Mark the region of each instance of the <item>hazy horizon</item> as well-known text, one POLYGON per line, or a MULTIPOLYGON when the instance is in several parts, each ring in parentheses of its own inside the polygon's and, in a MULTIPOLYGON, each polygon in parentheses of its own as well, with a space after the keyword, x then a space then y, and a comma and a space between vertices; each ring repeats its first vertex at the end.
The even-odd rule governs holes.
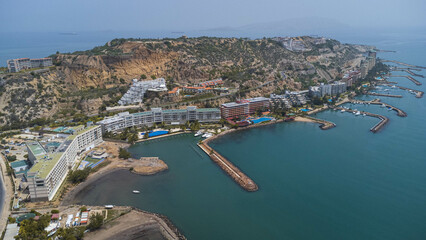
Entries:
POLYGON ((111 31, 199 31, 216 29, 229 30, 243 29, 255 25, 284 23, 288 21, 295 24, 289 27, 303 28, 307 26, 298 26, 298 19, 306 25, 314 25, 318 21, 324 24, 319 27, 331 30, 335 28, 345 28, 370 31, 381 29, 389 31, 396 29, 400 30, 406 28, 422 31, 426 28, 426 2, 419 0, 413 0, 408 3, 401 0, 376 1, 372 2, 367 0, 351 1, 326 0, 321 2, 312 0, 292 1, 265 0, 261 2, 252 0, 239 0, 230 2, 223 0, 213 1, 203 1, 187 0, 179 1, 167 0, 160 2, 128 0, 124 1, 100 0, 85 1, 81 0, 67 1, 8 1, 3 3, 0 12, 0 32, 38 32, 42 31, 53 32, 111 31))

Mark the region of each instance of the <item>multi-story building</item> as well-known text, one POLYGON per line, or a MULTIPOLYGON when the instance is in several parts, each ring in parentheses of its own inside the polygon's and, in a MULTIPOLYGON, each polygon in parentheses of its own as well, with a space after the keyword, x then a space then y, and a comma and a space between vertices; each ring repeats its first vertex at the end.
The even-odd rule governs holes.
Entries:
POLYGON ((212 87, 216 86, 221 85, 223 84, 223 80, 220 78, 218 79, 216 79, 203 82, 199 83, 198 82, 198 86, 203 87, 212 87))
POLYGON ((226 119, 229 119, 242 116, 247 116, 254 113, 258 110, 268 109, 270 105, 270 100, 269 98, 261 97, 256 97, 258 98, 254 98, 242 100, 235 102, 233 102, 222 104, 221 109, 221 116, 226 119))
POLYGON ((303 105, 307 103, 306 95, 309 91, 307 90, 303 90, 305 91, 292 91, 294 92, 287 91, 282 95, 271 94, 270 97, 272 103, 276 106, 280 108, 284 108, 288 109, 292 107, 293 106, 299 106, 303 105))
POLYGON ((103 120, 98 122, 97 124, 102 126, 102 130, 105 132, 116 131, 122 130, 129 127, 134 127, 151 126, 156 123, 179 124, 183 124, 188 121, 211 122, 215 122, 220 120, 220 110, 216 108, 198 108, 194 106, 189 106, 185 109, 168 109, 164 110, 161 108, 152 108, 151 111, 135 113, 131 114, 127 112, 120 113, 110 118, 107 118, 103 120))
POLYGON ((340 94, 346 92, 347 86, 348 85, 344 82, 338 81, 337 82, 330 84, 326 84, 322 83, 318 86, 310 87, 309 89, 309 93, 311 97, 323 97, 327 95, 332 96, 340 94))
POLYGON ((27 173, 27 178, 29 186, 31 201, 43 201, 52 200, 60 186, 65 179, 70 169, 74 167, 77 162, 77 158, 81 153, 90 149, 102 142, 102 132, 100 126, 92 126, 85 128, 75 128, 80 131, 76 130, 73 135, 68 136, 64 142, 52 153, 47 153, 39 143, 35 142, 27 143, 28 151, 28 155, 35 157, 34 165, 31 168, 27 173))
POLYGON ((25 69, 37 68, 44 67, 48 67, 53 65, 52 63, 52 59, 50 58, 30 59, 28 58, 21 58, 17 59, 13 59, 7 60, 7 63, 9 72, 18 72, 25 69))
POLYGON ((166 82, 164 78, 157 78, 159 79, 144 81, 138 81, 137 79, 133 79, 133 83, 129 90, 126 92, 118 102, 120 105, 137 104, 142 103, 145 93, 148 91, 158 92, 167 91, 166 82))
POLYGON ((31 68, 37 68, 48 67, 53 65, 52 63, 52 59, 50 58, 40 58, 38 59, 32 59, 30 60, 31 66, 31 68))
POLYGON ((30 69, 31 67, 31 63, 29 58, 20 58, 18 59, 13 59, 7 60, 7 63, 9 72, 18 72, 24 69, 30 69))

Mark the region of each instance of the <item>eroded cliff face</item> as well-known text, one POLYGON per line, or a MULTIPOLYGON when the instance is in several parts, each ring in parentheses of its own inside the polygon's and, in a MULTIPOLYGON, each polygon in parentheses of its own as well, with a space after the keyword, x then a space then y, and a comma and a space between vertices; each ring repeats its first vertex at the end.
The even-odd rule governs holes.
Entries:
MULTIPOLYGON (((2 83, 0 87, 0 126, 30 121, 36 118, 53 118, 61 120, 73 117, 77 114, 96 115, 103 106, 110 106, 116 103, 129 86, 133 78, 139 79, 144 74, 148 79, 162 77, 167 79, 169 87, 190 85, 207 80, 222 77, 226 86, 239 89, 250 89, 268 81, 274 83, 243 93, 248 97, 263 96, 281 89, 297 90, 306 87, 306 83, 315 83, 320 79, 333 80, 343 71, 358 65, 365 47, 340 44, 336 41, 304 53, 291 52, 278 43, 269 39, 254 40, 230 38, 181 38, 177 39, 151 40, 115 39, 106 44, 88 51, 54 55, 55 66, 45 72, 6 74, 0 76, 2 83), (284 70, 288 78, 282 79, 279 74, 284 70)), ((167 98, 161 95, 155 95, 146 101, 150 106, 176 101, 174 98, 167 98)), ((209 103, 217 105, 225 101, 234 100, 235 96, 217 100, 209 103)), ((304 37, 306 42, 310 38, 304 37)))

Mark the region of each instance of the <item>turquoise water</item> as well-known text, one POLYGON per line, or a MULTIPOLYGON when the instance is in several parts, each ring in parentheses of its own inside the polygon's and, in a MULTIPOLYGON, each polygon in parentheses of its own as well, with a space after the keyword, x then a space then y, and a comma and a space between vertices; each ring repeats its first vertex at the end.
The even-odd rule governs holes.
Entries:
MULTIPOLYGON (((196 145, 197 139, 190 135, 180 135, 136 144, 129 149, 135 157, 148 156, 158 156, 169 165, 169 170, 154 176, 139 176, 123 171, 105 177, 81 195, 81 201, 88 204, 109 204, 132 205, 142 209, 167 215, 189 239, 426 239, 426 204, 426 127, 425 123, 426 113, 425 97, 418 99, 407 92, 396 88, 387 93, 404 95, 402 99, 382 97, 382 101, 403 109, 409 116, 405 118, 398 117, 395 112, 378 106, 346 105, 354 109, 363 110, 388 116, 391 122, 377 134, 372 133, 368 130, 380 120, 375 118, 359 116, 338 111, 327 111, 319 113, 315 116, 337 123, 337 127, 326 131, 321 130, 317 124, 295 122, 264 126, 230 134, 216 140, 211 145, 238 166, 259 185, 260 190, 253 193, 245 192, 217 167, 196 145), (143 193, 137 196, 130 192, 136 188, 143 193)), ((397 43, 384 42, 384 48, 398 50, 397 54, 386 53, 379 56, 426 66, 426 51, 423 42, 397 43)), ((416 86, 406 79, 397 79, 401 86, 426 91, 425 85, 416 86)), ((373 96, 361 96, 362 100, 372 100, 373 96)))

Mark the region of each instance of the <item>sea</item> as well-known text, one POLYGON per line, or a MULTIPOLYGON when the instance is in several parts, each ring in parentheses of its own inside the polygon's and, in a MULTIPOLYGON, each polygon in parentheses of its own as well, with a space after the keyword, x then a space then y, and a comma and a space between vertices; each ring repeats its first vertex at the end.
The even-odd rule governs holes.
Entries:
MULTIPOLYGON (((237 166, 258 184, 259 190, 255 192, 247 192, 242 189, 203 153, 195 144, 200 140, 191 134, 177 135, 135 144, 129 150, 135 158, 146 156, 158 156, 170 166, 167 171, 151 176, 135 175, 124 169, 103 177, 77 196, 79 203, 94 205, 110 204, 135 206, 141 209, 166 215, 188 239, 417 239, 426 239, 426 97, 418 98, 407 91, 389 87, 382 87, 375 92, 403 95, 403 98, 379 97, 382 101, 404 110, 408 117, 398 117, 395 112, 376 105, 344 105, 356 109, 388 116, 390 122, 376 134, 368 130, 380 120, 374 118, 329 110, 317 113, 315 117, 334 122, 338 126, 329 130, 321 130, 316 123, 295 122, 274 124, 231 133, 211 142, 211 146, 237 166), (142 194, 133 194, 131 190, 139 190, 142 194)), ((364 43, 361 36, 356 39, 337 39, 345 42, 369 44, 397 53, 379 53, 379 58, 396 60, 416 65, 426 66, 426 38, 405 38, 401 36, 385 39, 370 37, 364 43)), ((80 50, 110 40, 93 37, 93 42, 73 43, 61 50, 59 41, 55 49, 62 51, 80 50)), ((391 78, 401 86, 426 91, 425 85, 417 86, 406 78, 391 78)), ((378 97, 360 96, 361 100, 371 100, 378 97)), ((61 35, 61 38, 72 38, 72 35, 61 35)), ((40 51, 39 55, 48 56, 47 52, 40 51)), ((414 77, 421 82, 426 83, 422 78, 414 77)), ((426 70, 422 70, 419 74, 426 75, 426 70)), ((30 42, 28 49, 33 48, 30 42)))

